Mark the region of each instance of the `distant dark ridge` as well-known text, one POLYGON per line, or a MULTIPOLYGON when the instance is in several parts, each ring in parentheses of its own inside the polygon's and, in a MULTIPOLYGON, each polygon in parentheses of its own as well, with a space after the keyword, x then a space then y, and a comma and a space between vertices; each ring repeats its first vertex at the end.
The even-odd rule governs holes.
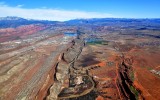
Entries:
POLYGON ((141 33, 136 33, 132 34, 120 34, 123 35, 131 35, 141 37, 147 36, 148 37, 156 38, 160 39, 160 35, 154 35, 141 33))
POLYGON ((10 16, 12 17, 0 17, 0 28, 5 28, 12 27, 13 28, 23 25, 38 24, 54 24, 58 21, 54 21, 40 20, 31 20, 18 17, 14 17, 10 16))
MULTIPOLYGON (((130 27, 136 26, 140 24, 144 26, 144 29, 147 25, 147 27, 150 26, 159 27, 155 29, 159 29, 160 23, 160 18, 158 19, 159 18, 155 19, 157 18, 149 19, 141 19, 125 18, 91 18, 89 19, 75 19, 67 21, 65 21, 64 20, 63 25, 79 26, 80 25, 99 25, 112 26, 116 26, 127 27, 132 26, 130 27)), ((13 28, 17 27, 21 25, 38 24, 53 24, 60 23, 59 21, 55 21, 41 20, 36 20, 20 18, 20 17, 9 16, 7 17, 0 17, 0 28, 4 28, 13 27, 13 28)), ((137 29, 138 29, 142 30, 141 29, 137 27, 137 29)), ((143 31, 143 28, 142 29, 143 31)))
POLYGON ((134 25, 134 24, 149 25, 156 25, 154 26, 160 25, 160 18, 146 19, 141 19, 125 18, 94 18, 90 19, 76 19, 67 21, 65 22, 71 25, 84 24, 90 24, 94 25, 92 24, 97 25, 97 24, 102 25, 111 25, 122 26, 126 26, 126 24, 134 25))

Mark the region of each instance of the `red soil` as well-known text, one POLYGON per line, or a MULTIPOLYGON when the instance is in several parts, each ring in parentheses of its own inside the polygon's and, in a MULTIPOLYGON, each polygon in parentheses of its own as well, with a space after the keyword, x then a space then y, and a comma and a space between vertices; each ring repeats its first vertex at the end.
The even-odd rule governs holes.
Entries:
MULTIPOLYGON (((160 63, 159 61, 160 57, 160 53, 158 52, 151 52, 152 50, 147 51, 143 50, 144 51, 140 50, 135 51, 137 52, 133 52, 133 51, 129 53, 130 56, 131 54, 134 60, 133 67, 135 74, 135 78, 134 85, 137 89, 141 91, 141 93, 146 100, 159 100, 160 98, 159 93, 160 95, 160 80, 159 76, 155 74, 150 72, 150 70, 154 69, 158 70, 160 63), (139 56, 136 56, 137 55, 139 56)), ((155 51, 157 51, 156 49, 155 51)))
POLYGON ((47 28, 46 26, 40 25, 23 25, 25 26, 20 26, 16 28, 10 28, 0 29, 0 42, 4 42, 14 40, 18 38, 22 38, 27 35, 33 34, 41 30, 43 30, 47 28))

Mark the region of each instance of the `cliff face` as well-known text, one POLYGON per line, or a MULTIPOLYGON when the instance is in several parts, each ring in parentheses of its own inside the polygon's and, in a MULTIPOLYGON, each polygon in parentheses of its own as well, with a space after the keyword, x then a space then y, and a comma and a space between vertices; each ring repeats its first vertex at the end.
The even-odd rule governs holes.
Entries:
POLYGON ((134 80, 134 74, 132 66, 133 61, 134 60, 130 58, 126 58, 122 57, 121 60, 122 61, 119 61, 117 68, 118 66, 118 74, 117 81, 117 85, 120 91, 120 94, 121 98, 126 99, 128 99, 133 98, 131 99, 136 100, 140 98, 142 99, 142 97, 139 90, 136 89, 133 84, 134 80))
MULTIPOLYGON (((69 48, 72 43, 70 43, 73 39, 74 38, 63 36, 65 35, 53 35, 49 37, 51 38, 44 38, 40 41, 33 43, 32 42, 28 45, 20 48, 14 47, 9 47, 8 49, 9 51, 5 53, 1 53, 0 56, 0 99, 5 100, 17 99, 20 100, 20 99, 33 100, 38 99, 36 100, 41 100, 46 97, 48 89, 53 83, 57 80, 61 80, 61 76, 57 73, 55 76, 54 74, 56 71, 61 72, 62 67, 57 67, 57 69, 56 70, 57 63, 61 57, 61 54, 68 48, 69 48), (56 75, 56 80, 55 79, 54 81, 55 77, 56 75)), ((8 42, 3 44, 3 48, 0 49, 4 50, 2 49, 7 49, 6 46, 11 44, 11 42, 8 42)), ((58 66, 60 65, 63 66, 63 63, 59 63, 58 66)), ((33 41, 35 41, 34 38, 33 41)), ((62 71, 65 72, 65 70, 62 71)))
POLYGON ((71 68, 75 67, 74 66, 74 63, 78 57, 82 50, 84 44, 83 40, 79 39, 76 39, 72 41, 72 46, 65 51, 61 57, 61 60, 57 63, 55 75, 54 73, 54 78, 55 82, 52 85, 49 90, 49 93, 47 97, 47 100, 54 100, 58 98, 58 96, 62 90, 62 89, 67 88, 69 87, 70 83, 70 74, 72 73, 71 68))
POLYGON ((147 47, 147 51, 146 48, 141 48, 137 49, 133 48, 125 53, 124 56, 119 57, 117 64, 118 73, 117 82, 116 82, 119 89, 121 98, 128 99, 130 98, 135 99, 144 100, 142 99, 149 100, 155 100, 159 99, 159 95, 158 97, 159 91, 154 91, 160 89, 158 84, 160 84, 160 79, 159 81, 158 72, 157 74, 151 71, 155 70, 159 70, 159 60, 158 62, 159 57, 159 53, 157 52, 159 49, 152 47, 153 48, 147 47))

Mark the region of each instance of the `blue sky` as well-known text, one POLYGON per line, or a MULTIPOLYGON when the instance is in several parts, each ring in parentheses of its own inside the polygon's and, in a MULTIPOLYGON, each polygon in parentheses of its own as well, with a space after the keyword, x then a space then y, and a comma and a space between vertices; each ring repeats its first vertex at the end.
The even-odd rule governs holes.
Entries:
POLYGON ((60 21, 73 19, 78 18, 103 18, 107 17, 124 18, 160 18, 160 0, 0 0, 0 17, 9 16, 16 16, 33 19, 55 20, 60 20, 60 21))

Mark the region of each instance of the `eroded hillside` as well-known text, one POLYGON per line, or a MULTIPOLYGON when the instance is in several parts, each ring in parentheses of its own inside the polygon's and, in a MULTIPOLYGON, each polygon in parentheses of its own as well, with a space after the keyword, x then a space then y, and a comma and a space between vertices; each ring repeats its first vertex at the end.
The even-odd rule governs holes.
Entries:
POLYGON ((73 21, 55 24, 38 24, 22 25, 15 27, 1 28, 0 32, 0 100, 130 100, 159 100, 160 88, 159 83, 160 85, 160 50, 159 29, 154 26, 146 26, 149 24, 139 24, 138 22, 126 22, 122 20, 111 21, 111 19, 106 20, 102 19, 104 22, 97 20, 92 19, 86 23, 82 21, 79 23, 73 21), (124 24, 128 23, 128 25, 124 24))

